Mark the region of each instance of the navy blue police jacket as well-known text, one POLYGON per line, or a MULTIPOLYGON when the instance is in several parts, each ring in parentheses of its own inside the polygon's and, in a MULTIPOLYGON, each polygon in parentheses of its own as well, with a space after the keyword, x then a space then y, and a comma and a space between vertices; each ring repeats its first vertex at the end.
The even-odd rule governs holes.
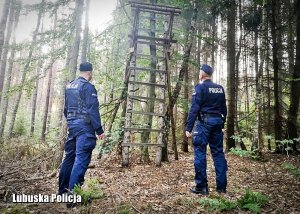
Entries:
POLYGON ((70 82, 67 86, 65 92, 65 99, 64 116, 66 117, 68 124, 77 124, 80 126, 86 126, 90 127, 99 135, 104 133, 101 123, 101 120, 99 110, 99 103, 96 90, 94 86, 88 81, 84 77, 80 77, 70 82))
POLYGON ((212 82, 209 78, 202 83, 195 86, 195 91, 193 94, 189 114, 186 125, 186 131, 191 132, 193 128, 195 121, 201 118, 199 118, 202 113, 202 115, 209 114, 218 114, 223 117, 224 124, 226 119, 227 113, 225 94, 224 88, 222 86, 212 82))

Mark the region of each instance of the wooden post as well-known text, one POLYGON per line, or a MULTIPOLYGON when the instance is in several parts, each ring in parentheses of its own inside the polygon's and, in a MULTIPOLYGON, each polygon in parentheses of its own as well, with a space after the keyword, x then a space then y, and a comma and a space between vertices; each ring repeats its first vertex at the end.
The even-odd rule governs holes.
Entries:
MULTIPOLYGON (((131 127, 132 114, 133 106, 133 100, 129 97, 134 95, 134 90, 135 74, 136 72, 134 68, 136 65, 137 42, 137 37, 139 22, 139 8, 137 8, 135 12, 135 16, 133 29, 132 36, 133 36, 132 41, 132 46, 129 50, 134 53, 131 59, 129 73, 128 93, 127 102, 126 114, 125 123, 125 128, 131 127)), ((126 168, 129 164, 129 146, 123 146, 122 157, 122 166, 126 168)), ((125 129, 123 143, 130 143, 131 130, 125 129)))

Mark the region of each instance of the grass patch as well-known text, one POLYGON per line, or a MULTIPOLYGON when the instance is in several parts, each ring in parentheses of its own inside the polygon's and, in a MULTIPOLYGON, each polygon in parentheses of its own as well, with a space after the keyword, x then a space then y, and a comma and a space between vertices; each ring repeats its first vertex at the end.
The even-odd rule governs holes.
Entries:
POLYGON ((104 194, 100 186, 100 181, 97 179, 90 179, 86 181, 86 188, 84 188, 84 189, 79 186, 75 186, 73 190, 74 193, 80 195, 82 198, 82 203, 85 205, 89 203, 93 199, 100 199, 104 197, 104 194))
POLYGON ((200 204, 207 208, 210 212, 215 211, 227 211, 234 210, 237 206, 237 205, 235 201, 231 201, 227 199, 220 197, 216 197, 218 198, 201 198, 199 201, 200 204))
POLYGON ((244 157, 249 158, 256 159, 258 158, 255 151, 242 150, 238 148, 231 148, 229 154, 232 154, 240 157, 244 157))
POLYGON ((247 189, 245 195, 241 198, 237 200, 237 203, 240 208, 245 210, 249 210, 253 212, 254 213, 259 213, 260 208, 269 201, 268 197, 259 192, 252 192, 251 190, 247 189))
POLYGON ((291 163, 285 162, 287 163, 284 163, 281 165, 282 167, 283 168, 287 170, 287 171, 295 176, 300 179, 300 168, 298 168, 294 165, 291 163))
POLYGON ((20 214, 20 213, 24 214, 28 214, 30 213, 28 209, 23 205, 19 204, 16 205, 11 208, 7 208, 3 210, 0 210, 1 213, 6 214, 20 214))
POLYGON ((129 204, 122 204, 124 205, 120 205, 117 209, 116 214, 133 214, 134 212, 132 210, 132 206, 129 204))
POLYGON ((244 193, 243 197, 237 200, 229 200, 222 197, 208 198, 202 198, 198 200, 198 203, 202 205, 206 208, 207 208, 209 212, 215 211, 220 212, 226 211, 230 211, 234 210, 238 208, 242 210, 248 210, 252 212, 253 213, 259 213, 261 207, 266 204, 269 200, 268 197, 258 192, 252 192, 251 190, 247 189, 245 195, 244 193))

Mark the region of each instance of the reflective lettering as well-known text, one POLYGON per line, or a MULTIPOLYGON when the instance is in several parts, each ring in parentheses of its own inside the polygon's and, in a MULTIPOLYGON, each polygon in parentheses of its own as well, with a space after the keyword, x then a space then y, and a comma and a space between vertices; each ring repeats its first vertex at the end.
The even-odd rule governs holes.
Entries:
POLYGON ((209 88, 209 93, 223 93, 223 89, 221 88, 209 88))

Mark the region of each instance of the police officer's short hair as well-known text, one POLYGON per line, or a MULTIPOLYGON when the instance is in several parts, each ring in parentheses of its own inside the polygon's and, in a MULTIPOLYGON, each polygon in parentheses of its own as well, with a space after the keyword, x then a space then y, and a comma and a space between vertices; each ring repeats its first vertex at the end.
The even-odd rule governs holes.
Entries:
POLYGON ((93 71, 93 65, 91 63, 87 62, 84 62, 80 64, 80 68, 78 69, 82 72, 91 71, 93 71))

